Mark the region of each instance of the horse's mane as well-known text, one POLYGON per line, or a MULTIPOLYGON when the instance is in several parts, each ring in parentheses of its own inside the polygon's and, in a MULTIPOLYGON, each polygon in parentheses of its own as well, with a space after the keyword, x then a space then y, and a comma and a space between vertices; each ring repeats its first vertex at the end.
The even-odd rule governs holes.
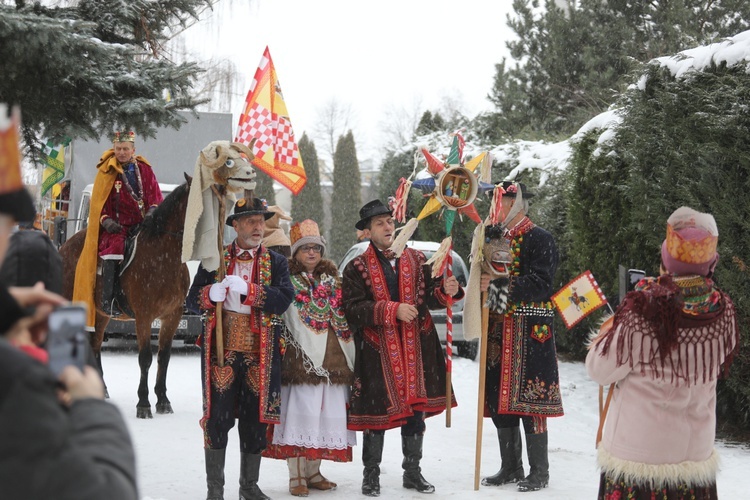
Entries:
POLYGON ((146 236, 155 237, 163 235, 166 231, 166 226, 175 214, 174 213, 178 206, 187 195, 189 191, 189 186, 187 182, 180 185, 172 191, 154 211, 151 216, 145 218, 141 226, 141 233, 146 236))

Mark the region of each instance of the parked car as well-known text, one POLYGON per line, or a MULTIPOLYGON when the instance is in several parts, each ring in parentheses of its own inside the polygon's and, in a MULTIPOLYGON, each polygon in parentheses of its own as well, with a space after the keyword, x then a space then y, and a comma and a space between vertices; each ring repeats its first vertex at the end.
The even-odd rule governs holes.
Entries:
MULTIPOLYGON (((452 306, 453 318, 453 352, 458 356, 475 360, 478 350, 478 339, 469 341, 465 340, 463 334, 463 312, 464 300, 459 300, 452 306)), ((468 269, 460 255, 453 250, 452 254, 453 264, 453 272, 461 286, 466 286, 468 278, 468 269)), ((430 311, 440 339, 444 345, 446 341, 446 325, 447 313, 445 309, 439 309, 430 311)), ((368 246, 370 242, 360 242, 350 248, 338 265, 339 274, 341 275, 345 267, 351 260, 364 252, 368 246)), ((438 250, 440 244, 433 242, 412 240, 407 243, 409 247, 423 252, 428 259, 438 250)))

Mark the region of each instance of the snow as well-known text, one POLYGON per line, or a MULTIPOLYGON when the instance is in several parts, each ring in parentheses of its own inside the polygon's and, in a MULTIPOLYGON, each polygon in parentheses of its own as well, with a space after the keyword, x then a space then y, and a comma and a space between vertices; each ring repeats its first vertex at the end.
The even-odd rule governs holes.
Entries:
MULTIPOLYGON (((386 433, 381 479, 381 499, 495 498, 516 499, 570 499, 595 498, 598 488, 594 443, 598 422, 598 386, 587 377, 583 363, 561 361, 559 373, 566 416, 549 420, 550 487, 535 493, 520 493, 511 485, 473 489, 476 433, 478 362, 454 357, 452 380, 459 406, 452 410, 452 426, 446 429, 444 414, 428 419, 421 466, 426 479, 435 485, 437 491, 427 497, 401 486, 401 455, 399 430, 394 429, 386 433)), ((137 353, 118 349, 104 349, 103 363, 111 401, 122 411, 134 441, 136 451, 139 486, 142 500, 204 499, 206 494, 201 430, 198 424, 201 413, 200 360, 198 352, 192 347, 173 350, 168 377, 168 394, 175 412, 171 415, 155 415, 151 420, 135 419, 136 393, 139 376, 137 353)), ((719 442, 717 447, 722 458, 722 467, 718 477, 719 498, 743 498, 750 487, 750 449, 744 445, 719 442)), ((354 463, 322 463, 322 473, 340 486, 335 492, 311 492, 310 497, 337 499, 364 498, 360 492, 362 472, 361 445, 354 448, 354 463)), ((260 486, 271 498, 291 498, 288 491, 288 472, 284 460, 262 459, 260 486)), ((490 419, 483 419, 481 476, 495 474, 500 464, 496 433, 490 419)), ((239 467, 237 427, 230 432, 227 456, 225 499, 237 498, 239 467)), ((155 359, 149 374, 151 389, 155 380, 156 364, 155 359)), ((362 443, 362 435, 358 432, 357 441, 362 443)), ((150 401, 155 404, 153 392, 150 401)))
MULTIPOLYGON (((661 57, 653 60, 648 64, 656 64, 668 69, 677 80, 689 77, 692 73, 704 70, 712 64, 720 65, 725 62, 728 68, 742 63, 746 64, 746 70, 750 72, 750 31, 746 31, 717 43, 697 47, 680 52, 676 55, 661 57)), ((643 75, 636 85, 638 89, 644 90, 647 82, 647 76, 643 75)))

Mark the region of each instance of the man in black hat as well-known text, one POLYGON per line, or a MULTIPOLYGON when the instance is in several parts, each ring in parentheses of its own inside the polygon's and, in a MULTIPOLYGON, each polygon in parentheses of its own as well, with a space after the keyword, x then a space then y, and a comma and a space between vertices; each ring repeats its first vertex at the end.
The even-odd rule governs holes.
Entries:
POLYGON ((553 328, 554 308, 550 298, 553 293, 553 280, 558 261, 558 253, 552 235, 532 222, 528 217, 528 199, 533 196, 522 183, 505 181, 494 189, 502 189, 502 223, 486 228, 487 244, 496 244, 490 240, 504 238, 509 242, 512 256, 507 275, 492 279, 489 274, 482 273, 480 289, 487 292, 490 311, 487 348, 486 391, 486 404, 498 433, 501 455, 501 468, 495 475, 482 479, 482 485, 493 486, 518 482, 518 491, 535 491, 547 486, 549 479, 546 418, 563 415, 553 328), (524 475, 519 419, 524 425, 530 472, 528 476, 524 475))
POLYGON ((389 249, 394 239, 395 223, 390 209, 377 199, 361 207, 360 220, 355 226, 371 243, 365 252, 351 261, 344 270, 342 287, 343 305, 347 320, 355 336, 355 380, 350 403, 349 429, 363 431, 363 452, 364 474, 361 492, 368 496, 380 496, 379 478, 385 430, 401 427, 403 460, 403 487, 430 494, 436 490, 421 474, 420 464, 426 417, 440 414, 446 407, 446 387, 444 354, 428 309, 445 308, 450 296, 457 300, 464 295, 455 277, 432 279, 430 269, 422 252, 406 248, 398 259, 389 249))
POLYGON ((223 499, 225 455, 229 431, 234 425, 237 416, 241 450, 240 499, 246 500, 267 499, 258 486, 261 452, 266 448, 266 428, 268 423, 279 424, 281 383, 281 316, 293 299, 294 289, 290 280, 286 257, 262 247, 265 222, 275 214, 269 210, 264 199, 240 199, 226 221, 237 233, 236 239, 226 247, 223 255, 227 276, 221 280, 216 271, 208 271, 200 265, 187 298, 187 307, 197 313, 206 312, 206 329, 200 340, 202 353, 204 415, 200 422, 204 432, 204 441, 208 500, 223 499), (221 319, 222 342, 218 345, 217 318, 221 319))

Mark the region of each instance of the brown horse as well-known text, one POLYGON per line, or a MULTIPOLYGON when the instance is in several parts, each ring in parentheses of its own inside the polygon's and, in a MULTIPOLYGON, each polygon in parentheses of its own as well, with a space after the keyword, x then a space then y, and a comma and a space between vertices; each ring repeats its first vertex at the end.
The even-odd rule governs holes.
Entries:
MULTIPOLYGON (((117 319, 135 320, 141 377, 138 389, 137 418, 152 418, 148 386, 148 372, 153 359, 151 347, 151 324, 157 318, 162 320, 158 338, 157 375, 154 390, 157 396, 156 411, 160 414, 174 413, 167 395, 166 378, 173 339, 183 312, 184 301, 190 285, 188 267, 182 263, 182 247, 189 193, 191 184, 201 184, 185 175, 187 182, 174 190, 141 225, 134 257, 120 275, 119 284, 127 298, 134 317, 121 316, 117 319)), ((211 181, 234 193, 255 188, 255 172, 245 158, 252 159, 252 152, 247 146, 226 141, 211 142, 201 153, 196 168, 204 169, 211 181)), ((70 238, 60 249, 63 260, 63 295, 72 299, 77 264, 85 242, 86 230, 82 230, 70 238)), ((105 329, 111 318, 101 308, 101 279, 97 275, 95 293, 97 300, 95 328, 91 343, 101 372, 101 349, 105 329)))
MULTIPOLYGON (((190 183, 189 177, 187 182, 175 189, 143 223, 138 237, 136 254, 129 266, 120 275, 120 284, 136 317, 121 316, 117 319, 135 320, 141 375, 138 391, 137 418, 152 418, 148 386, 148 372, 152 361, 151 338, 151 324, 157 318, 161 320, 157 358, 158 366, 156 382, 154 390, 157 396, 156 411, 161 414, 174 412, 166 393, 166 377, 173 338, 183 313, 183 303, 190 285, 188 267, 181 262, 182 237, 190 183)), ((63 260, 63 295, 72 299, 76 267, 86 236, 86 230, 82 230, 69 239, 60 249, 63 260)), ((110 320, 109 316, 97 308, 95 331, 92 337, 92 346, 101 371, 101 349, 105 329, 110 320)), ((95 297, 101 297, 101 279, 97 276, 95 297)))

